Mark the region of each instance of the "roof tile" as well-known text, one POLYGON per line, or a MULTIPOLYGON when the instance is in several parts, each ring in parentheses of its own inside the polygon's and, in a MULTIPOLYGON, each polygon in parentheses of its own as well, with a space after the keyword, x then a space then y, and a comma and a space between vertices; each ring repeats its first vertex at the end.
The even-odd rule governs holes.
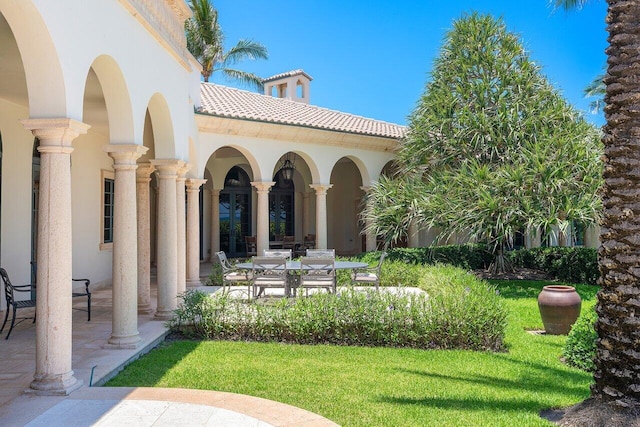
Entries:
POLYGON ((268 96, 211 83, 201 83, 201 106, 198 110, 199 113, 223 117, 252 120, 300 126, 358 134, 392 138, 402 138, 408 129, 404 126, 354 115, 290 100, 268 96))

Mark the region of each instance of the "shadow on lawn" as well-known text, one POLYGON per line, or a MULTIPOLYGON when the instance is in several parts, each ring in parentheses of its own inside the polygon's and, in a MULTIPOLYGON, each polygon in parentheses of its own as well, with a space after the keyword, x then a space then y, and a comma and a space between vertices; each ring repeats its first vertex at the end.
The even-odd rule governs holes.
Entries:
POLYGON ((458 398, 444 395, 436 395, 426 398, 385 396, 379 398, 380 402, 408 405, 422 405, 444 409, 462 409, 471 411, 476 410, 495 409, 505 411, 529 411, 536 412, 550 407, 550 401, 565 400, 573 400, 578 401, 589 396, 589 388, 583 384, 589 379, 590 374, 560 369, 541 364, 521 361, 495 355, 492 357, 500 359, 498 363, 506 362, 515 365, 512 372, 520 372, 515 378, 499 377, 499 372, 494 376, 477 373, 443 374, 430 372, 425 370, 399 369, 397 371, 403 373, 421 377, 431 381, 430 389, 435 389, 432 384, 440 382, 447 384, 441 388, 447 390, 447 394, 454 394, 458 392, 452 383, 467 384, 471 387, 466 389, 465 395, 458 398), (539 399, 523 396, 524 393, 539 396, 539 399), (473 393, 474 386, 478 386, 478 394, 473 393), (486 389, 496 390, 488 393, 486 389))

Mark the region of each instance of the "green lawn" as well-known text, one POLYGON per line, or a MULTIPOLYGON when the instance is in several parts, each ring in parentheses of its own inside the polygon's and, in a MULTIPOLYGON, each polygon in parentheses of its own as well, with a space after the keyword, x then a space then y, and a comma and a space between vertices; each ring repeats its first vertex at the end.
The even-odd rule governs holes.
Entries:
MULTIPOLYGON (((529 334, 524 329, 543 329, 537 309, 536 298, 544 282, 496 281, 496 285, 505 299, 510 311, 507 339, 508 352, 502 353, 324 346, 309 346, 257 343, 181 341, 167 343, 129 366, 107 386, 142 386, 179 387, 227 391, 257 396, 286 403, 318 413, 344 426, 531 426, 552 424, 539 418, 538 413, 543 409, 564 407, 579 402, 589 395, 590 375, 564 365, 559 359, 566 337, 529 334)), ((596 287, 578 285, 578 290, 583 298, 583 310, 594 302, 596 287)))

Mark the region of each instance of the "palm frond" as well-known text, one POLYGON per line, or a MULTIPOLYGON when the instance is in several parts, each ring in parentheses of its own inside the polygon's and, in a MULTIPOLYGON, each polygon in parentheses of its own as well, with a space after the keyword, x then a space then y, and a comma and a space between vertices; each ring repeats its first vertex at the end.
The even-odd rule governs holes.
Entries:
POLYGON ((221 71, 225 77, 231 80, 239 82, 245 85, 254 87, 258 92, 262 91, 264 87, 262 78, 253 73, 243 71, 234 69, 224 68, 219 69, 215 69, 212 71, 221 71))

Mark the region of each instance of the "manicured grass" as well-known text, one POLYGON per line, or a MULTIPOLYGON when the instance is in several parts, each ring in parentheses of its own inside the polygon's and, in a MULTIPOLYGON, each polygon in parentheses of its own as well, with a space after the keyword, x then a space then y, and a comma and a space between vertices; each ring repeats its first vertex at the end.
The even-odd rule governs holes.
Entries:
MULTIPOLYGON (((510 310, 506 341, 509 352, 503 353, 325 346, 309 346, 266 343, 178 341, 167 343, 131 365, 107 385, 112 386, 144 386, 177 387, 217 390, 253 395, 286 403, 318 413, 344 426, 524 426, 553 425, 538 416, 539 410, 569 406, 586 398, 589 393, 590 375, 564 365, 559 359, 566 337, 529 334, 524 329, 543 329, 537 310, 536 297, 545 282, 495 281, 510 310)), ((587 307, 593 301, 596 288, 589 286, 577 286, 587 307)))

